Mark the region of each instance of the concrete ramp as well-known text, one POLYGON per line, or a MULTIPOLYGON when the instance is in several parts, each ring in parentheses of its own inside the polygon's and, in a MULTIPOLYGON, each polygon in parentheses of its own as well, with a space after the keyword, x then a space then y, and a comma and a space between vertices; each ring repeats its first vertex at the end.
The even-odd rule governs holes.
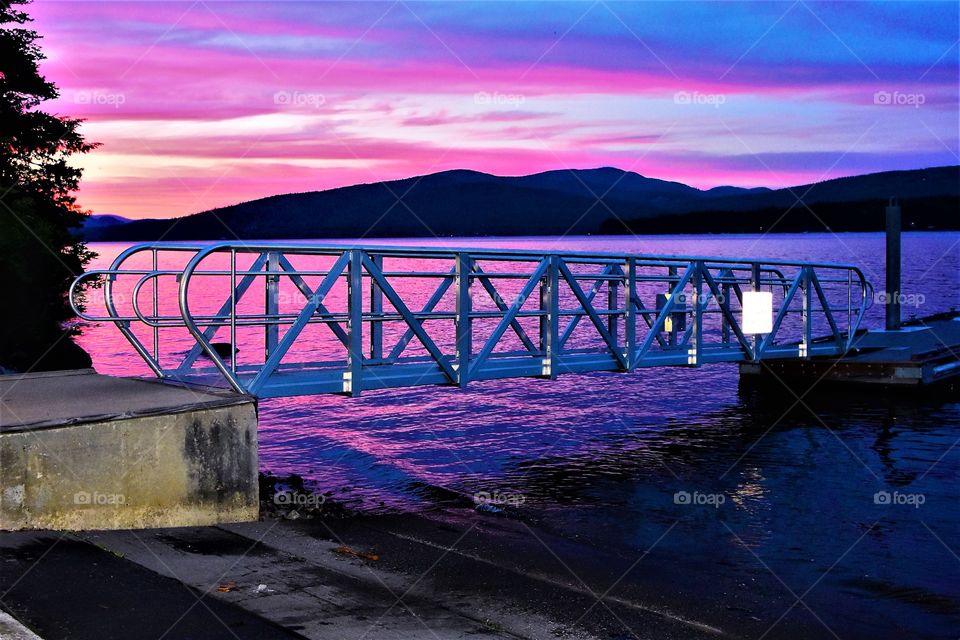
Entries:
POLYGON ((88 370, 0 376, 0 529, 52 529, 61 530, 110 529, 202 525, 255 520, 258 516, 258 487, 257 413, 254 399, 245 395, 168 385, 156 381, 105 376, 88 370))

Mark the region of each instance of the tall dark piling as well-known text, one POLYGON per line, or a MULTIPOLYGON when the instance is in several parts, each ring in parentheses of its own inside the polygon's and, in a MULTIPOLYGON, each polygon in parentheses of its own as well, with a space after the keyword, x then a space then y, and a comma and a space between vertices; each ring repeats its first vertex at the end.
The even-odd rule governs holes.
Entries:
POLYGON ((891 197, 886 210, 886 277, 885 288, 886 320, 885 324, 887 330, 896 330, 901 324, 901 231, 902 227, 901 214, 901 209, 896 198, 891 197))

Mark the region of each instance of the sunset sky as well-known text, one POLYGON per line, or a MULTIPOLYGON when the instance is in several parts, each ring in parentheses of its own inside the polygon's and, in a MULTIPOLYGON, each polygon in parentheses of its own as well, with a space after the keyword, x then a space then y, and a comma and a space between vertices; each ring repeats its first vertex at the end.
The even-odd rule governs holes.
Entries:
POLYGON ((41 70, 61 87, 62 97, 44 108, 56 113, 86 118, 83 133, 104 146, 80 160, 85 172, 79 204, 96 212, 136 217, 170 217, 278 193, 315 190, 465 167, 510 176, 552 169, 612 166, 705 188, 723 184, 778 187, 874 171, 958 164, 959 3, 908 3, 596 3, 284 2, 60 2, 41 0, 27 6, 48 58, 41 70))

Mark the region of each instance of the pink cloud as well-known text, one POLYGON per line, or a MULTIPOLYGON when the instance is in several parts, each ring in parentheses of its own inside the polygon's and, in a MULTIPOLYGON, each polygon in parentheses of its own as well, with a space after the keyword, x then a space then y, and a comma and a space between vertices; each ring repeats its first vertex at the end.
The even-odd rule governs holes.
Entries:
POLYGON ((669 9, 693 14, 667 28, 641 14, 667 10, 658 5, 616 6, 621 22, 599 7, 561 39, 554 26, 571 7, 557 4, 547 13, 525 6, 494 5, 478 18, 465 9, 418 5, 413 9, 368 3, 306 5, 244 3, 45 2, 29 5, 49 57, 42 70, 63 89, 50 111, 89 119, 85 129, 104 146, 87 158, 80 203, 98 212, 137 216, 172 216, 267 195, 403 177, 450 168, 467 168, 510 175, 567 167, 615 166, 703 187, 725 184, 781 186, 879 166, 953 164, 957 129, 956 56, 938 57, 956 37, 948 20, 916 20, 912 32, 877 49, 871 10, 843 32, 867 60, 857 60, 828 34, 807 34, 786 21, 753 49, 749 47, 764 30, 763 5, 712 14, 708 5, 669 9), (925 95, 924 110, 881 108, 872 101, 875 91, 912 91, 925 95), (816 153, 839 153, 850 147, 850 161, 826 176, 816 170, 816 153), (676 103, 677 92, 723 96, 723 109, 676 103), (776 167, 775 173, 750 160, 751 148, 776 167), (883 136, 856 137, 878 120, 883 136), (928 54, 922 47, 936 28, 939 39, 928 54), (739 39, 730 27, 745 24, 739 39))

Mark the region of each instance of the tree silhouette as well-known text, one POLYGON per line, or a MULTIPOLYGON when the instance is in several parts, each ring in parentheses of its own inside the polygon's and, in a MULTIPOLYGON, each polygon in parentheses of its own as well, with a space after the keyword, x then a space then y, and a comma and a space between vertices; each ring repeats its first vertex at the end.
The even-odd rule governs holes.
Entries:
POLYGON ((89 356, 69 339, 79 331, 68 323, 74 318, 66 298, 68 284, 93 255, 73 233, 82 223, 86 214, 77 206, 73 193, 78 187, 82 171, 67 164, 70 155, 87 152, 99 145, 87 143, 78 132, 79 120, 47 114, 36 107, 60 95, 56 87, 39 73, 38 63, 45 58, 36 42, 41 36, 23 26, 32 19, 18 7, 30 0, 0 0, 0 287, 4 303, 0 309, 0 367, 21 371, 45 370, 91 366, 89 356))

